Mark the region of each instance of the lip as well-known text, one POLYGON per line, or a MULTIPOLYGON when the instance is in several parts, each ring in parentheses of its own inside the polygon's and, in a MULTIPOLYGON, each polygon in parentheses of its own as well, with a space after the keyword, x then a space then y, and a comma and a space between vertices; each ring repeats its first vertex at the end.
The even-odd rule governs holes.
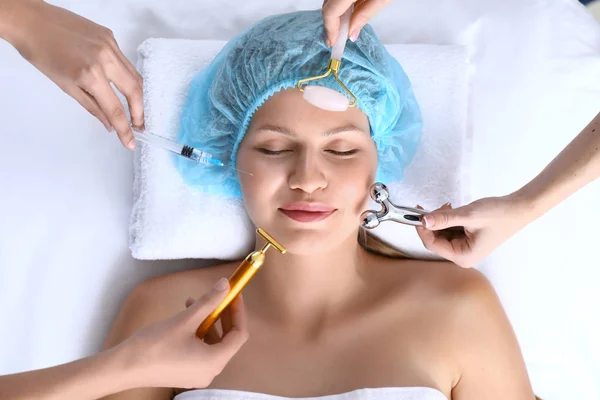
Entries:
POLYGON ((296 221, 305 223, 321 221, 332 215, 337 209, 322 203, 302 202, 295 202, 287 204, 279 209, 279 211, 288 217, 296 221))

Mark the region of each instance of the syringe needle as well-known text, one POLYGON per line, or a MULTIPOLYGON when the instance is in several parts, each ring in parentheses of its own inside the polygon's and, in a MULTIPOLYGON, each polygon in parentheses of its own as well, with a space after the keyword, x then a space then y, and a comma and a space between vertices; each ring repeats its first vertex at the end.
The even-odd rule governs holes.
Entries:
POLYGON ((222 165, 225 167, 230 168, 238 172, 243 173, 248 175, 253 176, 253 174, 249 172, 238 169, 231 166, 226 165, 222 165))

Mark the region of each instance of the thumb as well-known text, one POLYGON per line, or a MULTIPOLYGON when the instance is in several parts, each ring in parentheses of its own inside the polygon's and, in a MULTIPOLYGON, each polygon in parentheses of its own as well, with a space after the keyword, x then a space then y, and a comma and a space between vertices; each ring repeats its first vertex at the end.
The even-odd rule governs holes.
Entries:
POLYGON ((423 218, 425 227, 430 230, 439 230, 446 229, 451 227, 464 226, 469 223, 469 218, 464 207, 453 209, 440 209, 427 214, 423 218))

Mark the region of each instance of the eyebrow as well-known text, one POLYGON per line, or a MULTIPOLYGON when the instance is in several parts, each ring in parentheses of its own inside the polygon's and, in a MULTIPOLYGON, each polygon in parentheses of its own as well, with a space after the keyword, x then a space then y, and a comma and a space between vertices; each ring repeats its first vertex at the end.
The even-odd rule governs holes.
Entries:
MULTIPOLYGON (((267 124, 261 126, 256 130, 261 131, 269 131, 283 134, 289 136, 298 136, 295 132, 285 127, 280 126, 276 125, 267 124)), ((348 124, 341 126, 322 132, 322 136, 329 136, 345 132, 349 132, 353 131, 364 132, 363 130, 359 128, 352 124, 348 124)))

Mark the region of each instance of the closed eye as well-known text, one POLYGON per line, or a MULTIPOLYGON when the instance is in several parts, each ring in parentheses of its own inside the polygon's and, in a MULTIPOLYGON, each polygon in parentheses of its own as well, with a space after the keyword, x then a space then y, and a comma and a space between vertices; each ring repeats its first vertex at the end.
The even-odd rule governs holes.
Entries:
POLYGON ((257 148, 258 151, 266 155, 269 155, 274 156, 283 154, 287 152, 289 152, 292 150, 272 150, 264 148, 257 148))
POLYGON ((358 149, 355 149, 347 151, 342 151, 328 150, 326 151, 333 155, 342 157, 346 156, 350 156, 356 154, 358 151, 358 149))

